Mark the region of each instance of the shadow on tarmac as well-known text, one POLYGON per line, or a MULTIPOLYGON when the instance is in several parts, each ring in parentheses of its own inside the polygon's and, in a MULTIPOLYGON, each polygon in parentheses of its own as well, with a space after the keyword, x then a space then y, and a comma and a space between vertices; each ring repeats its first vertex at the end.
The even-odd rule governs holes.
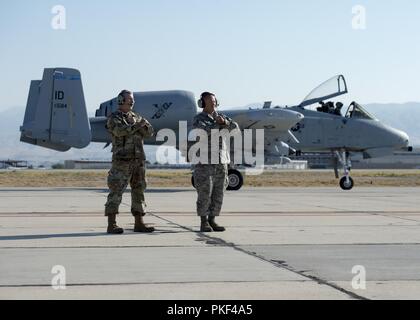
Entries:
MULTIPOLYGON (((0 241, 28 240, 46 239, 55 238, 73 238, 88 237, 111 236, 117 236, 117 235, 108 234, 105 232, 88 232, 84 233, 77 233, 55 234, 50 234, 28 235, 4 236, 0 236, 0 241)), ((184 230, 182 231, 165 231, 157 230, 152 233, 135 233, 129 229, 124 229, 124 234, 118 236, 136 235, 145 235, 150 236, 164 234, 173 234, 188 233, 192 232, 184 230)))

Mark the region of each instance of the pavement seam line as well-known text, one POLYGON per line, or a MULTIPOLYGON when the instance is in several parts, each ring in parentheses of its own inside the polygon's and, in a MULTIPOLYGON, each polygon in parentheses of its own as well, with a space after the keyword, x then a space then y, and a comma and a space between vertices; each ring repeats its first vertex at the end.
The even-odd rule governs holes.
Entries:
POLYGON ((165 218, 161 217, 154 213, 149 212, 150 215, 179 227, 197 234, 200 238, 206 238, 209 240, 213 241, 219 245, 226 247, 229 247, 235 250, 253 257, 268 263, 278 268, 284 269, 308 279, 318 283, 318 284, 327 286, 335 290, 337 290, 348 295, 350 297, 354 299, 363 300, 371 300, 367 298, 345 289, 337 285, 315 276, 305 274, 294 269, 289 266, 284 265, 272 260, 266 259, 266 258, 255 253, 244 249, 239 247, 233 243, 229 243, 222 239, 221 238, 213 237, 188 227, 184 226, 172 221, 165 218))
MULTIPOLYGON (((231 284, 252 283, 262 283, 285 282, 289 282, 293 283, 297 282, 301 283, 310 282, 314 282, 311 280, 278 280, 274 281, 270 280, 262 280, 260 281, 197 281, 175 282, 133 282, 109 283, 78 283, 66 284, 66 288, 67 287, 104 286, 125 286, 148 285, 172 285, 185 284, 222 284, 227 283, 231 284)), ((52 284, 25 284, 23 285, 0 285, 0 288, 4 289, 21 288, 50 288, 52 284)))

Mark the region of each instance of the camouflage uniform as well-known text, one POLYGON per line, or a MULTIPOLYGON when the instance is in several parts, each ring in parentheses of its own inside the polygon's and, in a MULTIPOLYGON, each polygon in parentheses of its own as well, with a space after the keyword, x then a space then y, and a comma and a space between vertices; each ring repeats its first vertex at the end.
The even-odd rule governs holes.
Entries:
POLYGON ((194 173, 193 172, 194 182, 198 195, 196 206, 198 216, 204 217, 207 216, 219 216, 221 211, 225 190, 228 185, 228 165, 230 162, 230 150, 227 150, 226 143, 222 138, 219 144, 219 150, 211 150, 211 129, 217 129, 219 130, 226 129, 230 131, 239 129, 238 124, 231 119, 219 113, 226 120, 226 124, 220 125, 216 121, 211 115, 205 112, 202 112, 194 117, 193 126, 194 129, 202 129, 206 131, 208 135, 208 164, 201 163, 193 165, 194 173), (218 152, 219 164, 211 164, 211 153, 218 152))
POLYGON ((132 111, 125 113, 118 110, 109 117, 107 123, 107 128, 112 136, 112 150, 113 154, 112 161, 112 167, 108 175, 108 186, 110 190, 105 208, 105 215, 118 214, 119 206, 121 202, 123 193, 130 181, 132 202, 131 209, 133 216, 145 216, 144 206, 145 206, 144 192, 146 188, 145 169, 145 155, 143 145, 143 139, 148 138, 153 136, 154 132, 153 128, 149 122, 136 113, 132 111))

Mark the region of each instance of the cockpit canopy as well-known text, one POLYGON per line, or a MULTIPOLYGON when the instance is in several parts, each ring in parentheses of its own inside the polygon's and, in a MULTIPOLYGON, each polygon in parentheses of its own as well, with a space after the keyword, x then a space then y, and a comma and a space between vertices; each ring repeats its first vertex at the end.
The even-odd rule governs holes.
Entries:
MULTIPOLYGON (((298 107, 303 108, 319 102, 320 104, 316 111, 337 115, 343 117, 342 112, 343 103, 339 102, 335 104, 333 101, 327 101, 333 98, 342 95, 347 94, 348 92, 346 81, 343 75, 337 75, 324 82, 309 93, 298 107)), ((372 115, 356 102, 352 102, 349 107, 345 115, 345 118, 359 119, 374 120, 378 119, 372 115)))
POLYGON ((328 100, 341 95, 348 93, 347 86, 345 79, 343 75, 339 75, 331 78, 320 85, 310 92, 309 94, 302 102, 299 106, 303 108, 303 107, 307 106, 323 101, 328 100))
POLYGON ((368 112, 361 106, 357 103, 356 102, 352 102, 349 107, 347 112, 345 116, 346 118, 359 119, 373 120, 377 120, 377 118, 372 115, 368 112))

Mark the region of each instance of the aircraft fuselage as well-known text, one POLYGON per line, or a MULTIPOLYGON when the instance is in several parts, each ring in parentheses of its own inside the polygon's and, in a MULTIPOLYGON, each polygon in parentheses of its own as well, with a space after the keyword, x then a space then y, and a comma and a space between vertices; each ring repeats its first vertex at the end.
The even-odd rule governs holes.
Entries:
POLYGON ((409 144, 409 139, 406 133, 386 125, 375 119, 367 119, 351 118, 323 112, 308 110, 298 107, 292 107, 291 110, 298 111, 304 115, 304 119, 291 129, 293 133, 299 141, 299 145, 290 141, 291 146, 303 152, 324 152, 334 150, 343 150, 357 152, 363 152, 369 149, 383 149, 387 148, 395 150, 408 148, 409 144))

